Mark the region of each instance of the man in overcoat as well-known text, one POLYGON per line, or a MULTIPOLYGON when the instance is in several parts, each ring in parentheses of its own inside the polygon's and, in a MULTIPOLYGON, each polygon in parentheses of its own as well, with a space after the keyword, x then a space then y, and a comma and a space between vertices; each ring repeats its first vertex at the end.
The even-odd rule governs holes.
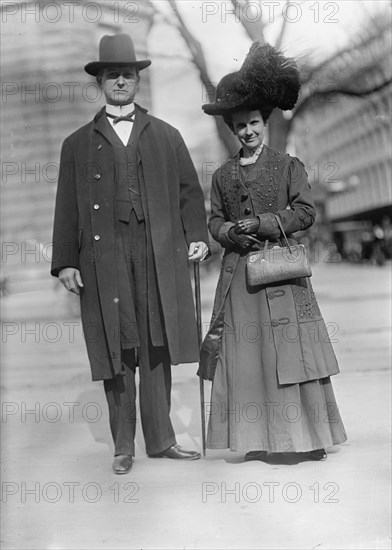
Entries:
POLYGON ((136 414, 135 369, 139 366, 140 386, 140 413, 147 454, 151 457, 167 457, 177 459, 197 459, 201 454, 183 449, 177 444, 170 418, 171 364, 199 361, 199 348, 188 261, 202 261, 208 253, 204 200, 195 169, 180 133, 170 125, 150 115, 134 101, 139 82, 139 71, 150 65, 150 60, 136 60, 133 42, 127 34, 103 37, 100 43, 100 60, 86 64, 85 70, 96 78, 106 98, 106 105, 91 122, 76 131, 65 140, 62 149, 54 220, 52 274, 60 279, 66 289, 80 295, 82 321, 93 380, 103 380, 109 409, 110 425, 115 447, 113 469, 116 474, 128 473, 133 463, 136 414))

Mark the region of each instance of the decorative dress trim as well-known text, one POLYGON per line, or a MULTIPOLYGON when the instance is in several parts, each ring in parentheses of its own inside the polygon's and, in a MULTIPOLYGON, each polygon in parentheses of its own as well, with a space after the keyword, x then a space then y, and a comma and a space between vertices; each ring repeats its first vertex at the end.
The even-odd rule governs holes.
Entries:
POLYGON ((310 281, 306 278, 292 280, 292 289, 298 316, 298 321, 301 322, 319 319, 321 318, 321 313, 310 281))
POLYGON ((221 174, 221 188, 223 200, 226 212, 227 220, 234 223, 241 218, 241 196, 244 192, 249 194, 255 215, 271 212, 276 212, 278 209, 278 201, 279 185, 281 181, 285 181, 284 174, 290 159, 289 155, 284 154, 272 151, 268 147, 264 147, 256 162, 250 171, 241 179, 239 159, 238 155, 232 158, 222 167, 221 174))
POLYGON ((262 150, 263 146, 264 145, 261 145, 254 150, 251 156, 247 157, 239 157, 239 162, 241 166, 245 166, 255 164, 262 150))

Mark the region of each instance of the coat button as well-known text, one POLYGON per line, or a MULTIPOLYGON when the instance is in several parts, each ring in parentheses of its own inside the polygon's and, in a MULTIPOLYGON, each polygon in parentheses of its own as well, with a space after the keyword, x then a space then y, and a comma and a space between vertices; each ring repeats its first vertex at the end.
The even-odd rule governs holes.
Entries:
POLYGON ((241 200, 242 202, 248 199, 248 194, 242 194, 241 196, 241 200))
POLYGON ((226 272, 231 273, 233 272, 233 268, 229 267, 228 266, 225 270, 226 272))
POLYGON ((98 174, 94 174, 96 175, 94 176, 96 180, 97 180, 101 179, 101 175, 97 173, 98 174))
POLYGON ((103 149, 102 148, 102 144, 99 144, 97 148, 99 150, 103 149))
POLYGON ((246 215, 250 215, 251 214, 251 210, 250 208, 246 208, 244 211, 245 216, 246 215))
POLYGON ((94 235, 94 240, 99 241, 100 239, 100 235, 94 235))
POLYGON ((273 319, 271 322, 271 325, 274 327, 280 326, 278 325, 280 324, 278 320, 273 319))
POLYGON ((96 210, 98 210, 100 208, 99 204, 94 204, 93 208, 96 210))

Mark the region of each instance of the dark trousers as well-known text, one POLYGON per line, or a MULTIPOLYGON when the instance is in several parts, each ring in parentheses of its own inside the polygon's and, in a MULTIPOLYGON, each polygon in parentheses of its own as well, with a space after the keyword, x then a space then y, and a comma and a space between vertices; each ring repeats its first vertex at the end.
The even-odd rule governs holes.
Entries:
POLYGON ((133 298, 140 343, 138 348, 122 349, 122 360, 126 373, 104 381, 104 386, 109 409, 110 425, 115 447, 114 455, 125 454, 134 456, 134 442, 137 419, 136 400, 135 369, 138 364, 140 382, 139 391, 140 415, 147 454, 156 454, 176 443, 175 436, 170 417, 171 371, 170 356, 166 345, 160 346, 152 346, 148 302, 151 291, 147 282, 152 280, 148 275, 148 245, 146 235, 146 225, 144 221, 139 222, 132 211, 129 224, 119 223, 118 228, 126 254, 127 269, 133 298))
MULTIPOLYGON (((153 366, 140 364, 139 371, 140 383, 139 387, 140 415, 147 454, 156 454, 176 443, 175 436, 170 419, 171 367, 167 351, 164 347, 150 349, 150 359, 153 359, 153 366)), ((110 426, 115 447, 114 455, 125 454, 135 456, 134 442, 137 419, 136 402, 136 390, 135 377, 136 363, 134 350, 130 349, 123 352, 126 367, 125 375, 119 375, 112 379, 103 381, 109 408, 110 426)))

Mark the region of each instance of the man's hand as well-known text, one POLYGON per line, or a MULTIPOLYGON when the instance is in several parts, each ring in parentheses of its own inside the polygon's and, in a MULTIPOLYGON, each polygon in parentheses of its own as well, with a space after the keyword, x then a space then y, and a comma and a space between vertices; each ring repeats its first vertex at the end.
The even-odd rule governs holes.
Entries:
POLYGON ((260 225, 260 221, 259 218, 250 218, 248 219, 240 220, 235 223, 234 229, 235 233, 240 234, 253 234, 257 233, 258 230, 260 225))
POLYGON ((200 241, 198 242, 191 242, 189 246, 188 255, 188 260, 190 260, 196 262, 200 262, 204 260, 208 253, 208 247, 204 242, 200 241))
POLYGON ((65 288, 69 291, 74 293, 78 295, 80 294, 79 288, 84 286, 83 285, 79 269, 69 267, 62 269, 59 273, 59 279, 65 288))

